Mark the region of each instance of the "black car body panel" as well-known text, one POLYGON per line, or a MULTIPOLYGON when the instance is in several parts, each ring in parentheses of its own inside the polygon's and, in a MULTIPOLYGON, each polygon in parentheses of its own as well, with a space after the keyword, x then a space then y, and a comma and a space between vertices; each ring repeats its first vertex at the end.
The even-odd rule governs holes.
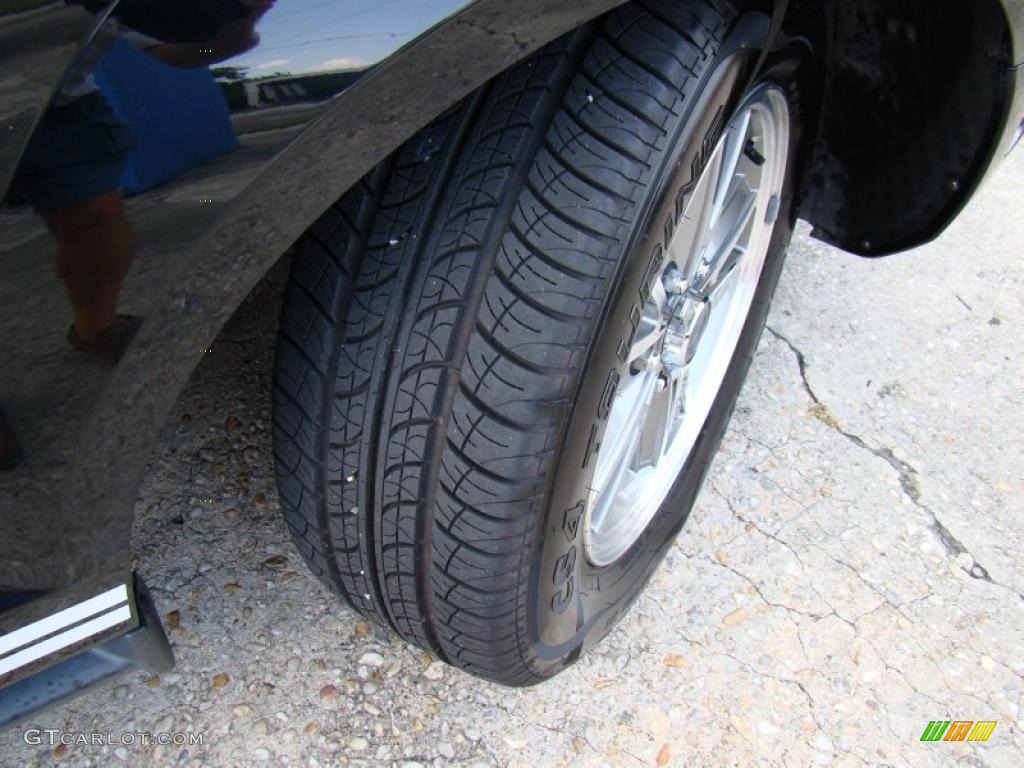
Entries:
MULTIPOLYGON (((136 494, 158 432, 191 372, 236 307, 304 230, 369 170, 458 100, 539 47, 619 4, 619 0, 433 0, 402 11, 401 3, 278 2, 258 23, 259 45, 211 66, 238 145, 128 198, 127 213, 138 234, 139 249, 122 297, 126 308, 147 318, 127 354, 114 369, 86 363, 66 350, 67 304, 52 267, 52 242, 36 216, 9 191, 0 219, 0 407, 20 443, 23 459, 0 479, 0 638, 134 580, 129 540, 136 494)), ((819 131, 802 190, 803 212, 820 236, 858 254, 879 255, 922 243, 940 233, 1019 133, 1023 107, 1024 0, 928 3, 924 0, 755 0, 749 6, 770 16, 773 44, 804 46, 819 59, 822 76, 819 131), (920 158, 891 150, 923 125, 933 127, 924 156, 933 158, 932 173, 907 185, 899 195, 877 197, 908 173, 899 163, 920 158), (954 102, 940 86, 907 102, 906 90, 935 71, 977 84, 954 102), (940 42, 960 45, 959 66, 947 65, 940 42), (937 23, 942 35, 921 48, 919 33, 937 23), (860 145, 851 145, 849 109, 856 109, 860 145), (952 124, 970 95, 970 126, 952 124), (865 70, 864 62, 881 56, 895 65, 865 70), (958 25, 941 24, 941 13, 957 14, 958 25), (908 119, 927 107, 934 120, 908 119), (899 205, 925 201, 900 217, 899 205), (886 101, 870 102, 886 86, 886 101), (957 44, 953 26, 967 30, 957 44), (848 84, 860 84, 852 100, 848 84)), ((66 77, 88 56, 88 44, 106 13, 125 15, 160 7, 163 0, 126 0, 102 10, 94 4, 0 0, 0 185, 7 188, 34 129, 66 77)), ((0 652, 0 699, 37 668, 1 666, 18 648, 0 652)), ((198 43, 209 29, 165 22, 143 32, 198 43)), ((71 643, 42 658, 47 668, 88 649, 71 643)), ((155 97, 142 81, 124 100, 155 97)), ((118 633, 140 626, 137 606, 118 633)), ((11 706, 2 717, 12 720, 20 708, 11 706)), ((210 3, 229 12, 233 2, 210 3)), ((176 148, 172 129, 166 152, 176 148)))

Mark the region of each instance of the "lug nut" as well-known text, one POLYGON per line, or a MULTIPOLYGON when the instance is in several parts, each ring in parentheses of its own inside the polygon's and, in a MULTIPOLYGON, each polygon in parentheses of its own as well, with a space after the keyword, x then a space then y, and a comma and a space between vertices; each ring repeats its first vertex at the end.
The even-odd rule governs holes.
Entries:
POLYGON ((666 272, 663 279, 665 289, 668 294, 683 294, 689 289, 689 282, 684 278, 679 270, 673 269, 666 272))

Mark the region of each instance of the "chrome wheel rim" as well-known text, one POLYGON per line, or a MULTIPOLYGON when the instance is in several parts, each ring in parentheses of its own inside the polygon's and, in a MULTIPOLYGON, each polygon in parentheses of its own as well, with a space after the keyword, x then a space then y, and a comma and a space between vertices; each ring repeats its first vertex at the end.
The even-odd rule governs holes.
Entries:
POLYGON ((765 87, 753 93, 737 111, 708 160, 669 241, 661 271, 646 302, 609 416, 597 459, 584 525, 584 541, 587 558, 597 567, 614 563, 636 543, 667 497, 694 448, 723 383, 753 303, 778 214, 789 149, 789 114, 786 99, 776 87, 765 87))

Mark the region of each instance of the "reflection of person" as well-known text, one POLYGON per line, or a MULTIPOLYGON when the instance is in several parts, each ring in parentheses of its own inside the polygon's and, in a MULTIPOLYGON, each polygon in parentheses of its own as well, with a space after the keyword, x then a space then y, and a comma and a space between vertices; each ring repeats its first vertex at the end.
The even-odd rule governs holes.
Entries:
MULTIPOLYGON (((94 82, 91 72, 116 38, 123 38, 165 63, 179 67, 198 67, 222 61, 252 48, 259 41, 254 26, 275 0, 232 0, 229 13, 225 11, 215 23, 215 37, 197 42, 165 42, 159 29, 138 23, 144 34, 113 19, 105 23, 80 68, 68 80, 36 130, 22 158, 15 180, 19 192, 40 214, 57 243, 57 273, 65 286, 73 313, 73 323, 68 332, 68 341, 73 347, 110 362, 118 361, 141 324, 141 318, 117 313, 117 300, 135 251, 135 236, 124 212, 120 180, 134 143, 130 127, 115 113, 94 82)), ((219 13, 224 1, 210 0, 210 8, 219 13)), ((128 0, 121 5, 129 11, 132 3, 128 0)))

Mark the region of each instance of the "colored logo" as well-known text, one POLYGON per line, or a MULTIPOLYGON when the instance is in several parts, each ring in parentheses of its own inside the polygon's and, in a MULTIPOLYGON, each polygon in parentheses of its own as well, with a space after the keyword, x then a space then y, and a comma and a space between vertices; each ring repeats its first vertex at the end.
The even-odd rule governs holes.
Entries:
POLYGON ((988 740, 997 725, 997 721, 930 721, 919 741, 928 742, 945 741, 949 742, 956 741, 978 741, 983 742, 988 740))

